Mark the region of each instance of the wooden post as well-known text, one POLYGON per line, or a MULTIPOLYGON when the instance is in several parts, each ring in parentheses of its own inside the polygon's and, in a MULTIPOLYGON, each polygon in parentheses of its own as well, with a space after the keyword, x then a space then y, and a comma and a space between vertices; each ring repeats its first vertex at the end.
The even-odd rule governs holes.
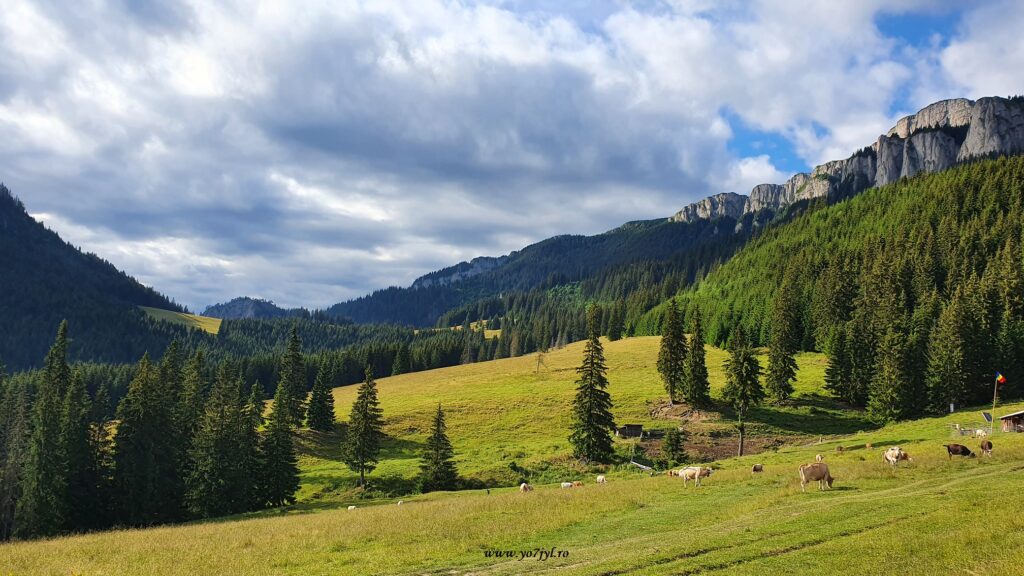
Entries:
POLYGON ((996 405, 998 392, 999 380, 998 382, 999 374, 997 373, 994 384, 993 403, 992 415, 992 419, 990 423, 990 428, 989 435, 991 436, 994 431, 994 422, 996 418, 996 405))

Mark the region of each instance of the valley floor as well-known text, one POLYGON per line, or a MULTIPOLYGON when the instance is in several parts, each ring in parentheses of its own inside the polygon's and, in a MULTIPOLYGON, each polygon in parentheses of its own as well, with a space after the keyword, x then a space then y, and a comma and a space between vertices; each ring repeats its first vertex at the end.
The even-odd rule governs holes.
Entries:
POLYGON ((684 488, 678 478, 618 472, 604 486, 584 477, 585 487, 565 490, 549 484, 525 494, 514 489, 427 495, 381 505, 307 513, 295 512, 155 529, 120 531, 0 546, 2 574, 118 575, 243 574, 515 574, 549 572, 572 574, 742 574, 1015 573, 1024 560, 1024 518, 1019 514, 1024 477, 1024 435, 996 433, 994 457, 949 460, 942 445, 950 441, 949 424, 963 421, 964 413, 943 418, 918 420, 828 442, 720 462, 721 468, 699 488, 684 488), (799 463, 811 461, 815 453, 824 453, 836 479, 833 491, 801 493, 795 469, 799 463), (915 458, 894 471, 881 461, 882 449, 899 443, 915 458), (749 471, 753 462, 763 463, 767 471, 755 476, 749 471), (513 557, 493 558, 496 551, 513 557), (848 449, 836 454, 837 444, 848 449))

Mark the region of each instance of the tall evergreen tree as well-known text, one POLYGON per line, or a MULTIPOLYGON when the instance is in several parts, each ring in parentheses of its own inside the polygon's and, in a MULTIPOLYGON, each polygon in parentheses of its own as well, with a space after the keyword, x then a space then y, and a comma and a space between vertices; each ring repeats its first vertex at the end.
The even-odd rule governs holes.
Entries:
POLYGON ((91 427, 90 422, 91 402, 79 371, 75 369, 64 397, 61 422, 61 448, 66 460, 67 488, 67 504, 64 528, 68 530, 80 530, 99 527, 93 524, 103 512, 99 495, 101 482, 96 475, 97 470, 96 457, 91 440, 91 427))
POLYGON ((396 354, 392 369, 392 375, 398 375, 407 373, 412 371, 412 363, 409 345, 403 343, 399 348, 396 354))
POLYGON ((658 370, 662 378, 669 400, 670 406, 684 392, 683 387, 686 371, 687 347, 685 333, 681 316, 677 303, 674 299, 669 302, 666 311, 657 365, 658 370))
POLYGON ((726 374, 726 384, 723 390, 723 398, 730 404, 737 414, 737 428, 739 432, 739 442, 738 453, 741 457, 744 452, 745 428, 745 417, 750 407, 760 404, 765 399, 765 393, 760 383, 761 369, 754 350, 747 341, 742 329, 737 326, 731 339, 731 348, 730 355, 724 363, 724 370, 726 374))
POLYGON ((145 354, 139 363, 136 374, 118 408, 118 423, 114 443, 115 477, 117 500, 122 507, 121 518, 128 525, 147 525, 174 521, 183 517, 182 502, 175 490, 178 474, 179 460, 164 456, 176 453, 177 447, 168 445, 174 438, 173 406, 167 404, 164 386, 159 382, 158 372, 145 354))
POLYGON ((849 402, 853 402, 850 386, 851 375, 852 369, 847 334, 847 329, 842 325, 835 327, 824 377, 826 389, 842 400, 849 402))
POLYGON ((703 406, 710 403, 710 385, 706 363, 704 334, 701 315, 699 310, 694 310, 692 317, 691 337, 685 362, 684 383, 684 389, 687 401, 698 406, 703 406))
POLYGON ((290 426, 300 427, 305 417, 305 407, 304 402, 307 396, 306 383, 306 374, 304 362, 301 350, 301 341, 298 335, 297 327, 293 324, 289 337, 286 352, 283 358, 278 386, 286 386, 288 393, 285 397, 287 404, 287 411, 290 426))
POLYGON ((17 505, 21 498, 24 476, 24 466, 30 445, 31 407, 28 385, 24 381, 9 383, 0 390, 2 401, 0 415, 3 419, 3 433, 0 437, 0 491, 0 541, 6 541, 14 535, 17 528, 16 519, 17 505))
POLYGON ((251 502, 251 480, 243 466, 242 433, 247 422, 242 413, 238 390, 238 382, 233 372, 226 365, 221 367, 207 403, 189 455, 191 463, 187 486, 187 503, 190 512, 199 517, 220 516, 247 510, 251 502))
POLYGON ((309 406, 307 411, 308 427, 313 430, 327 432, 333 429, 335 418, 333 395, 331 391, 330 383, 333 378, 334 367, 332 361, 325 358, 320 364, 313 388, 310 395, 309 406))
POLYGON ((900 330, 890 329, 882 340, 880 346, 878 364, 871 387, 867 408, 868 417, 875 423, 882 425, 903 419, 910 413, 911 397, 911 379, 907 364, 907 347, 905 338, 900 330))
POLYGON ((23 470, 22 493, 17 505, 17 534, 24 537, 56 535, 65 525, 68 512, 67 488, 68 461, 61 440, 61 425, 64 394, 70 383, 71 372, 67 360, 67 322, 62 322, 58 330, 57 339, 48 353, 32 411, 30 443, 23 470))
POLYGON ((359 386, 356 399, 351 409, 346 435, 343 459, 350 469, 360 474, 359 486, 365 486, 365 474, 374 470, 378 461, 381 441, 383 437, 383 414, 378 402, 376 385, 373 375, 372 368, 368 366, 364 383, 359 386))
POLYGON ((795 269, 791 268, 786 274, 786 279, 783 283, 774 301, 771 323, 771 335, 769 343, 769 367, 766 380, 767 393, 778 403, 787 400, 793 393, 793 382, 796 377, 797 366, 795 356, 801 341, 799 304, 797 298, 795 281, 793 277, 795 269))
POLYGON ((573 447, 574 456, 587 461, 607 463, 611 461, 614 453, 612 434, 616 428, 612 411, 612 400, 606 389, 608 384, 606 375, 607 369, 599 337, 598 320, 596 307, 592 307, 588 319, 589 338, 585 346, 583 362, 577 369, 576 394, 573 402, 571 432, 569 439, 573 447))
POLYGON ((292 436, 292 415, 289 408, 290 404, 288 387, 279 385, 274 396, 273 406, 261 444, 261 455, 262 472, 260 480, 260 491, 262 504, 272 506, 290 505, 295 502, 295 494, 299 486, 299 474, 292 436))
POLYGON ((946 411, 948 405, 957 403, 965 396, 967 387, 967 370, 965 364, 964 342, 961 331, 962 319, 962 311, 958 292, 942 311, 935 329, 932 333, 928 354, 928 371, 927 380, 930 408, 933 413, 941 413, 946 411))
POLYGON ((445 418, 440 403, 433 421, 430 437, 429 435, 421 457, 420 470, 420 487, 423 492, 427 492, 443 490, 456 490, 458 481, 458 475, 456 467, 453 461, 454 451, 447 436, 445 418))
POLYGON ((242 409, 242 417, 239 454, 239 460, 243 477, 249 480, 245 486, 248 493, 248 503, 246 508, 251 510, 260 508, 264 505, 258 479, 263 469, 263 456, 260 449, 260 439, 259 430, 264 422, 263 414, 264 410, 264 391, 261 385, 257 380, 251 387, 246 401, 242 409))

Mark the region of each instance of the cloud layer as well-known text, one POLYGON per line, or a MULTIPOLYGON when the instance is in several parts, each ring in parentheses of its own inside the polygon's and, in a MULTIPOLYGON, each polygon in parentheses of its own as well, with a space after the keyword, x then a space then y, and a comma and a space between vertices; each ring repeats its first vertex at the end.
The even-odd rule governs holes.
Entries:
POLYGON ((323 306, 393 284, 406 285, 420 274, 479 255, 504 253, 557 233, 597 233, 629 220, 666 216, 703 195, 787 178, 776 166, 783 158, 760 152, 744 155, 729 144, 740 121, 748 128, 783 138, 795 158, 807 165, 848 155, 891 125, 897 117, 939 98, 1020 92, 1024 53, 1016 39, 1024 13, 1014 2, 975 5, 961 16, 950 2, 919 0, 844 3, 778 2, 556 3, 521 1, 470 3, 440 2, 133 2, 67 3, 4 0, 0 23, 0 177, 38 217, 62 234, 195 309, 238 295, 262 296, 289 306, 323 306), (938 31, 924 44, 881 32, 880 20, 952 13, 957 26, 938 31))

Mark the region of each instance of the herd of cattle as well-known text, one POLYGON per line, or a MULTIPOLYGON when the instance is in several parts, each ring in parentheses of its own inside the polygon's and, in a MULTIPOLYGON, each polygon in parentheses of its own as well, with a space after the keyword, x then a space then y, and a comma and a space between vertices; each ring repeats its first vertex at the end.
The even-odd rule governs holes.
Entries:
MULTIPOLYGON (((831 488, 834 481, 822 454, 816 454, 814 463, 802 464, 798 468, 801 490, 805 491, 807 484, 814 482, 819 482, 819 490, 831 488)), ((705 466, 689 466, 678 470, 667 470, 666 475, 682 478, 685 487, 691 479, 697 487, 701 486, 701 479, 712 475, 713 469, 705 466)), ((882 453, 883 461, 895 469, 901 461, 912 462, 913 458, 899 446, 891 446, 882 453)), ((960 444, 948 444, 944 446, 950 459, 954 456, 968 457, 972 458, 976 456, 968 447, 960 444)), ((983 440, 980 445, 982 456, 991 456, 993 445, 990 440, 983 440)), ((562 482, 560 487, 566 489, 583 487, 581 480, 571 482, 562 482)), ((764 472, 765 468, 763 464, 754 464, 751 469, 752 474, 764 472)), ((520 492, 530 492, 535 488, 524 481, 520 486, 520 492)), ((608 481, 603 474, 596 477, 597 484, 604 484, 608 481)), ((844 452, 843 447, 839 446, 835 451, 844 452)), ((870 449, 872 444, 867 444, 866 448, 870 449)))

